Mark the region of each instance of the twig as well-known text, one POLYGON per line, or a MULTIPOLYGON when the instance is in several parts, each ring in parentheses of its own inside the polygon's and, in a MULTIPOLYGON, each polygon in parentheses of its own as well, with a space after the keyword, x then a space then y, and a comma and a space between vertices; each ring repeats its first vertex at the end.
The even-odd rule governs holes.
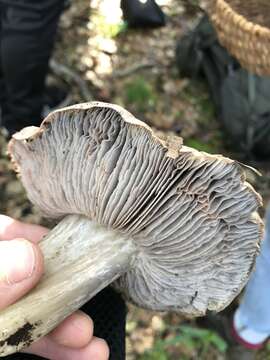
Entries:
POLYGON ((69 68, 65 65, 59 63, 55 60, 53 58, 50 62, 50 68, 57 76, 62 77, 60 76, 65 77, 68 82, 75 82, 79 88, 79 89, 84 100, 89 101, 93 100, 93 96, 89 89, 87 84, 86 81, 82 79, 80 75, 73 70, 69 68))
POLYGON ((155 67, 157 64, 153 62, 143 62, 145 63, 136 64, 130 67, 123 70, 117 70, 112 73, 112 77, 115 78, 120 78, 128 76, 139 71, 143 69, 155 67))

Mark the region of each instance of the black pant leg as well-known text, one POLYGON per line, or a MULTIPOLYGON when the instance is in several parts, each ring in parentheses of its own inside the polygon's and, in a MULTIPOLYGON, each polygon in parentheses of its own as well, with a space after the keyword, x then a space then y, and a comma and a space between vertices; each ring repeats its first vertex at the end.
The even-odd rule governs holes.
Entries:
POLYGON ((2 69, 3 77, 6 89, 6 97, 7 109, 3 113, 3 122, 5 127, 12 132, 16 131, 25 126, 39 124, 41 120, 41 113, 43 102, 45 79, 48 69, 48 63, 52 51, 59 18, 64 6, 64 0, 0 0, 1 6, 1 51, 2 69))
POLYGON ((94 320, 94 335, 106 340, 110 349, 110 360, 125 360, 125 337, 126 315, 127 311, 125 303, 120 294, 115 291, 109 286, 99 293, 85 305, 81 308, 94 320))

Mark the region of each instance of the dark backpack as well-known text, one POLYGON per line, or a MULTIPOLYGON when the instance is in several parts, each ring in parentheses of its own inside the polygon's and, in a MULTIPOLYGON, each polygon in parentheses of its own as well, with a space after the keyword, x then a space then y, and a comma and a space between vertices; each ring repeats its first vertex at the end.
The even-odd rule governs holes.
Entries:
POLYGON ((165 25, 165 15, 161 9, 154 0, 147 0, 143 2, 139 0, 121 0, 121 7, 123 14, 123 19, 127 22, 129 27, 159 27, 165 25))
POLYGON ((184 36, 178 43, 176 51, 176 58, 178 67, 181 75, 196 78, 201 77, 205 78, 209 86, 210 93, 216 108, 216 112, 231 140, 231 143, 239 149, 249 155, 252 153, 256 155, 265 157, 270 156, 270 78, 257 76, 249 73, 241 67, 237 61, 228 53, 226 49, 219 44, 215 31, 207 16, 204 16, 194 30, 184 36))

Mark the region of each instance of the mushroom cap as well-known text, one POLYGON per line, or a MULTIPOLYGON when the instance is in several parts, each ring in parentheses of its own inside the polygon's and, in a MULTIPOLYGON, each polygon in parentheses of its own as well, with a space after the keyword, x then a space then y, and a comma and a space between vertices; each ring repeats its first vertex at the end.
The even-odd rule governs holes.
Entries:
POLYGON ((256 211, 262 199, 245 180, 245 175, 239 163, 219 155, 211 155, 183 146, 181 138, 166 136, 159 138, 152 129, 119 106, 97 102, 76 105, 55 111, 46 118, 39 128, 29 127, 14 136, 9 145, 9 151, 30 199, 45 215, 51 218, 61 218, 68 214, 81 214, 107 227, 128 233, 136 244, 138 251, 137 259, 128 272, 120 277, 115 284, 130 300, 139 306, 155 310, 172 310, 195 316, 204 314, 208 310, 220 311, 232 301, 246 283, 253 267, 262 234, 263 224, 256 211))

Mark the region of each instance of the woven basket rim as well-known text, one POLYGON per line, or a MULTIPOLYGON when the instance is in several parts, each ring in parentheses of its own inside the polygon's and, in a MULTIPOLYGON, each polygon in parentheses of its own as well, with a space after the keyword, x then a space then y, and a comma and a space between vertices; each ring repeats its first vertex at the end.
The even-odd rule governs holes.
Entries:
POLYGON ((258 35, 270 39, 270 28, 267 27, 256 23, 250 20, 249 20, 244 16, 240 14, 232 8, 230 4, 225 0, 214 0, 215 7, 223 7, 225 11, 231 15, 232 15, 233 19, 234 22, 238 23, 239 27, 240 27, 246 31, 255 35, 255 33, 257 37, 258 35))

